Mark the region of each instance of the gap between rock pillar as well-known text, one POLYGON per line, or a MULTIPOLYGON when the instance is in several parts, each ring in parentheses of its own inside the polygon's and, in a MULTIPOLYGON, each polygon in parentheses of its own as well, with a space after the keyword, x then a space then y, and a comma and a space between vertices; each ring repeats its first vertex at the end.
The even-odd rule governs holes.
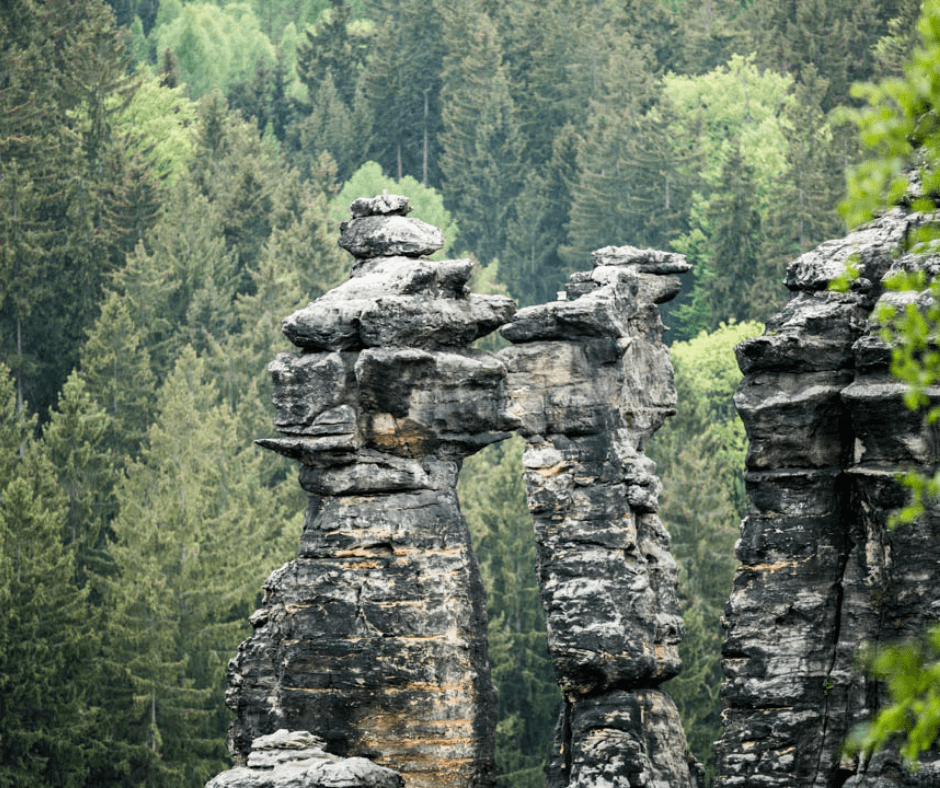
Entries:
POLYGON ((527 444, 523 459, 528 505, 534 517, 541 597, 546 612, 549 650, 565 700, 556 731, 554 753, 548 776, 548 788, 629 788, 654 785, 681 788, 703 785, 704 772, 690 756, 675 704, 659 686, 678 673, 682 621, 676 596, 677 568, 669 550, 669 536, 656 514, 661 487, 652 461, 643 454, 644 442, 675 411, 676 395, 668 353, 661 341, 663 327, 656 305, 676 297, 680 282, 669 275, 691 270, 684 256, 630 247, 608 247, 594 253, 594 270, 571 276, 565 300, 521 309, 501 332, 514 345, 498 353, 507 368, 511 406, 527 444))
POLYGON ((491 354, 470 349, 470 343, 508 321, 516 310, 511 298, 468 294, 471 260, 434 261, 423 258, 444 246, 440 230, 408 216, 408 198, 386 195, 353 202, 350 221, 342 223, 340 244, 356 257, 349 280, 283 320, 283 330, 300 352, 280 355, 269 367, 274 381, 275 424, 282 436, 257 443, 301 462, 300 483, 310 496, 298 556, 267 578, 262 607, 250 618, 255 631, 229 664, 227 703, 236 713, 228 743, 236 763, 244 761, 254 738, 281 729, 308 731, 323 739, 332 754, 364 757, 399 771, 410 788, 484 788, 494 784, 493 742, 497 708, 487 655, 485 597, 466 522, 460 512, 455 489, 461 458, 509 436, 519 421, 507 411, 504 364, 491 354))

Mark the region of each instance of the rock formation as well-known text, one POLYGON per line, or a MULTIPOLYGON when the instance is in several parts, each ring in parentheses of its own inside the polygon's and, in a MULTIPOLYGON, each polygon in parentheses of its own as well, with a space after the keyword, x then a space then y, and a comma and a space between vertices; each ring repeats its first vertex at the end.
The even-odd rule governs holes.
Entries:
POLYGON ((676 599, 676 570, 665 529, 656 514, 660 485, 642 444, 676 405, 657 304, 676 296, 679 281, 665 275, 689 269, 682 256, 624 247, 599 250, 593 271, 572 276, 568 291, 574 298, 518 311, 508 297, 469 295, 470 260, 423 260, 444 243, 438 229, 408 217, 407 198, 386 195, 354 202, 339 243, 356 257, 350 280, 283 320, 283 331, 301 352, 279 355, 271 365, 278 437, 257 443, 301 462, 300 483, 310 496, 298 557, 268 577, 263 605, 250 619, 255 631, 230 663, 227 703, 237 714, 229 738, 239 780, 260 763, 258 738, 280 729, 317 735, 338 756, 363 757, 400 771, 408 788, 491 786, 496 703, 488 667, 484 592, 454 488, 462 458, 520 429, 529 444, 523 460, 530 507, 535 515, 542 597, 548 614, 549 647, 565 697, 550 777, 551 786, 694 786, 701 770, 689 757, 675 707, 658 685, 677 673, 682 626, 676 599), (512 346, 496 354, 470 349, 470 343, 500 326, 512 346))
POLYGON ((741 562, 725 612, 723 648, 723 735, 718 745, 718 786, 803 787, 937 785, 940 762, 930 763, 914 777, 902 777, 896 756, 882 755, 860 764, 839 754, 850 727, 873 714, 881 701, 879 686, 863 677, 856 664, 858 647, 918 634, 926 623, 940 618, 940 590, 935 581, 940 552, 935 533, 937 513, 915 526, 888 531, 887 514, 901 505, 905 496, 895 480, 896 472, 910 465, 933 465, 937 455, 937 435, 901 403, 902 386, 888 376, 890 353, 870 321, 877 302, 903 297, 883 289, 884 278, 899 267, 924 265, 897 251, 916 218, 896 210, 842 240, 827 242, 788 266, 786 284, 793 294, 785 308, 767 322, 765 335, 744 341, 737 349, 738 362, 745 376, 735 400, 750 439, 745 472, 750 511, 742 524, 736 555, 741 562), (828 284, 843 273, 851 257, 861 274, 850 292, 829 292, 828 284))
POLYGON ((206 788, 351 788, 359 786, 373 788, 403 788, 404 782, 400 774, 361 757, 343 758, 325 752, 326 743, 308 732, 282 729, 272 734, 259 737, 253 741, 246 765, 236 767, 220 774, 207 783, 206 788))
POLYGON ((258 443, 302 462, 300 483, 310 496, 298 557, 273 573, 265 583, 263 607, 251 617, 254 633, 230 664, 227 703, 236 713, 229 744, 237 763, 243 762, 253 739, 281 728, 315 732, 335 754, 363 756, 401 771, 409 786, 473 786, 491 784, 496 703, 488 666, 484 593, 454 487, 461 458, 509 435, 518 421, 507 412, 504 365, 490 355, 469 349, 469 343, 509 320, 516 308, 507 297, 469 295, 465 286, 472 268, 471 260, 429 261, 420 258, 443 246, 439 230, 407 216, 407 199, 379 197, 353 203, 353 220, 343 223, 340 243, 358 257, 350 280, 284 320, 283 331, 302 352, 281 355, 269 366, 274 382, 275 425, 283 436, 258 443))
POLYGON ((519 418, 527 447, 523 457, 528 502, 535 521, 540 588, 547 619, 549 652, 566 701, 556 730, 555 753, 547 782, 551 788, 569 787, 667 785, 676 788, 697 785, 700 767, 690 760, 675 705, 657 686, 678 673, 682 622, 676 598, 676 565, 669 551, 669 537, 656 513, 661 486, 653 463, 642 452, 644 442, 674 411, 676 396, 667 352, 661 341, 663 327, 656 305, 676 295, 679 281, 661 275, 686 272, 690 267, 681 256, 624 247, 596 251, 594 271, 572 275, 567 292, 577 298, 521 309, 501 333, 514 345, 498 354, 507 366, 511 409, 519 418))

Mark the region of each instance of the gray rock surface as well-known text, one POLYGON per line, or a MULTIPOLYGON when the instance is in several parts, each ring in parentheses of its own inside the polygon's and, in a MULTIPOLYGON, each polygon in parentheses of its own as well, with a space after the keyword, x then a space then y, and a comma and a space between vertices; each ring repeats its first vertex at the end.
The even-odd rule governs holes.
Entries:
POLYGON ((297 558, 273 572, 265 583, 263 605, 250 617, 254 632, 229 665, 226 702, 238 715, 230 730, 230 749, 238 766, 214 787, 359 784, 322 781, 341 755, 347 771, 369 760, 398 770, 409 788, 487 788, 494 783, 493 745, 497 702, 489 676, 484 593, 455 490, 461 459, 519 429, 528 441, 523 470, 537 538, 542 598, 547 612, 549 648, 565 698, 550 778, 552 786, 698 786, 702 769, 690 759, 676 709, 659 685, 680 670, 677 647, 683 633, 668 533, 656 514, 661 485, 642 445, 674 410, 676 397, 657 304, 678 293, 678 280, 659 275, 689 269, 682 256, 628 247, 602 249, 593 271, 571 277, 573 299, 518 311, 508 298, 469 294, 470 260, 434 262, 405 256, 432 252, 433 242, 408 246, 421 224, 405 217, 407 202, 391 194, 354 202, 340 243, 362 257, 348 281, 284 320, 282 329, 301 352, 279 355, 271 364, 277 436, 257 443, 301 462, 300 484, 310 496, 297 558), (514 345, 496 354, 470 349, 469 343, 499 326, 514 345), (311 731, 319 740, 303 739, 304 751, 322 755, 297 757, 283 736, 262 738, 280 729, 311 731))
POLYGON ((341 234, 338 244, 356 258, 364 258, 402 255, 412 257, 419 257, 432 254, 444 246, 444 237, 440 229, 418 219, 410 218, 395 213, 382 215, 368 215, 342 222, 340 226, 341 234))
POLYGON ((282 728, 275 733, 254 739, 245 766, 236 767, 218 775, 208 782, 205 788, 402 788, 405 784, 400 774, 359 757, 341 758, 325 751, 325 742, 306 731, 290 731, 282 728))
POLYGON ((406 257, 439 249, 440 232, 404 215, 407 203, 393 194, 354 202, 341 243, 358 255, 389 256, 364 259, 347 282, 283 321, 284 332, 302 352, 280 355, 269 365, 274 384, 275 425, 282 435, 258 443, 301 462, 300 483, 310 495, 298 557, 271 574, 265 584, 263 606, 251 618, 254 632, 229 664, 227 702, 237 715, 230 732, 230 748, 238 766, 252 767, 251 741, 281 728, 312 731, 351 766, 365 758, 400 772, 409 788, 485 788, 492 785, 496 699, 488 668, 484 591, 455 490, 460 459, 509 435, 519 422, 508 410, 505 365, 492 355, 468 348, 469 343, 509 319, 516 307, 508 298, 473 296, 465 288, 473 266, 469 260, 433 261, 406 257))
POLYGON ((663 327, 655 304, 668 290, 638 268, 640 262, 674 273, 682 266, 651 251, 610 249, 597 253, 593 272, 574 275, 566 291, 579 297, 520 310, 502 332, 514 345, 498 353, 506 368, 511 411, 519 418, 527 446, 523 459, 528 504, 535 520, 539 583, 547 620, 549 652, 566 701, 556 730, 555 755, 547 777, 550 788, 667 785, 676 788, 699 785, 703 772, 689 757, 682 727, 671 700, 657 686, 680 671, 678 648, 683 628, 676 595, 677 567, 669 551, 669 536, 656 514, 661 486, 652 463, 641 451, 646 440, 674 410, 676 397, 668 355, 661 341, 663 327))
POLYGON ((889 753, 862 764, 841 756, 842 742, 853 725, 872 716, 883 699, 883 689, 863 675, 855 662, 859 647, 917 634, 927 622, 940 616, 940 589, 935 582, 940 550, 934 537, 936 512, 914 527, 887 530, 886 516, 905 500, 894 473, 912 464, 926 465, 936 460, 937 435, 901 403, 902 387, 888 376, 889 352, 869 319, 878 302, 902 297, 882 289, 887 272, 901 265, 936 265, 897 257, 896 246, 918 219, 895 211, 843 239, 827 242, 789 265, 786 285, 795 292, 788 305, 768 321, 766 335, 744 341, 736 350, 744 378, 735 401, 749 435, 746 482, 750 506, 736 550, 741 564, 724 614, 722 699, 724 731, 718 746, 717 786, 836 788, 840 786, 935 785, 940 759, 930 758, 920 777, 904 776, 889 753), (842 275, 850 256, 855 256, 864 283, 845 294, 827 292, 828 282, 842 275))

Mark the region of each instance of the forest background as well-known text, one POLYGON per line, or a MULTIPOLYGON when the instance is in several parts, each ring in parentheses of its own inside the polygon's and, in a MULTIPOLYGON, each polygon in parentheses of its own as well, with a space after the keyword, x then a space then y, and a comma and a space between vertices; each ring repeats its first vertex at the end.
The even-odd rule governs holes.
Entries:
MULTIPOLYGON (((267 0, 224 3, 166 0, 3 0, 0 11, 0 679, 0 786, 198 786, 225 766, 224 668, 243 638, 267 573, 295 554, 304 502, 292 468, 251 445, 272 431, 266 364, 289 344, 279 334, 279 319, 344 279, 349 262, 334 243, 351 199, 388 190, 410 196, 416 216, 444 228, 450 255, 477 259, 476 290, 507 292, 523 305, 552 299, 570 271, 587 269, 593 248, 624 243, 683 251, 696 266, 678 300, 664 309, 681 409, 648 447, 663 477, 662 517, 672 534, 686 628, 683 674, 667 686, 680 707, 693 751, 707 765, 718 733, 719 616, 729 589, 743 498, 744 433, 730 402, 740 377, 730 349, 782 303, 785 263, 845 228, 834 209, 845 188, 845 169, 860 158, 855 129, 842 122, 852 83, 897 75, 914 41, 917 0, 267 0)), ((465 462, 460 491, 489 593, 490 653, 501 703, 496 753, 504 787, 541 786, 558 704, 534 573, 535 548, 520 477, 520 443, 513 439, 465 462)))

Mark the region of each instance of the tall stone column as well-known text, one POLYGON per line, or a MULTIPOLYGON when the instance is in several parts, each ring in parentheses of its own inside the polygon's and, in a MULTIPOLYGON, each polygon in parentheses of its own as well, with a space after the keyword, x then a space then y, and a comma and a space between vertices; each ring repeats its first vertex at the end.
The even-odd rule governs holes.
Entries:
POLYGON ((496 699, 489 673, 484 592, 455 489, 461 458, 510 435, 518 420, 507 412, 504 365, 490 354, 469 349, 469 343, 511 319, 516 307, 507 297, 470 295, 466 288, 472 265, 470 260, 431 261, 422 258, 444 245, 440 230, 407 216, 407 198, 388 195, 354 202, 339 243, 357 258, 349 280, 284 320, 283 329, 300 352, 279 355, 270 367, 274 382, 275 424, 282 436, 257 443, 301 462, 300 482, 310 496, 298 556, 267 578, 262 607, 250 619, 255 630, 229 665, 227 704, 238 714, 230 733, 230 748, 237 762, 244 759, 254 737, 283 729, 314 732, 337 755, 362 756, 399 771, 412 788, 463 788, 492 785, 496 699))
POLYGON ((896 755, 888 753, 863 764, 842 755, 842 744, 853 725, 873 716, 883 699, 881 687, 865 678, 856 660, 860 646, 916 635, 929 620, 940 618, 940 552, 935 535, 936 512, 917 525, 892 531, 886 528, 887 515, 904 502, 895 474, 909 465, 929 467, 936 461, 937 436, 901 402, 903 387, 888 375, 890 355, 870 317, 879 302, 904 300, 907 296, 884 290, 883 279, 899 268, 938 265, 898 254, 916 218, 897 210, 844 238, 825 243, 789 264, 786 283, 794 295, 784 309, 767 321, 765 335, 744 341, 737 349, 738 363, 745 375, 735 401, 750 439, 745 474, 749 506, 737 547, 738 568, 724 617, 722 706, 724 731, 717 747, 717 785, 724 787, 836 788, 840 786, 935 785, 940 762, 906 778, 896 755), (829 292, 828 283, 842 275, 851 261, 861 275, 849 293, 829 292))
POLYGON ((663 328, 656 305, 677 295, 679 280, 664 276, 690 270, 682 256, 626 247, 609 247, 594 253, 594 271, 573 275, 564 300, 520 310, 502 333, 514 345, 499 354, 507 367, 512 410, 519 418, 527 447, 522 459, 529 507, 534 517, 541 595, 547 618, 549 652, 566 701, 556 730, 555 751, 548 778, 549 788, 622 788, 657 785, 683 788, 699 784, 701 768, 690 758, 676 707, 659 685, 678 673, 682 622, 676 598, 677 567, 669 551, 669 536, 656 514, 661 487, 653 462, 643 454, 644 443, 674 410, 676 397, 668 354, 660 339, 663 328))

